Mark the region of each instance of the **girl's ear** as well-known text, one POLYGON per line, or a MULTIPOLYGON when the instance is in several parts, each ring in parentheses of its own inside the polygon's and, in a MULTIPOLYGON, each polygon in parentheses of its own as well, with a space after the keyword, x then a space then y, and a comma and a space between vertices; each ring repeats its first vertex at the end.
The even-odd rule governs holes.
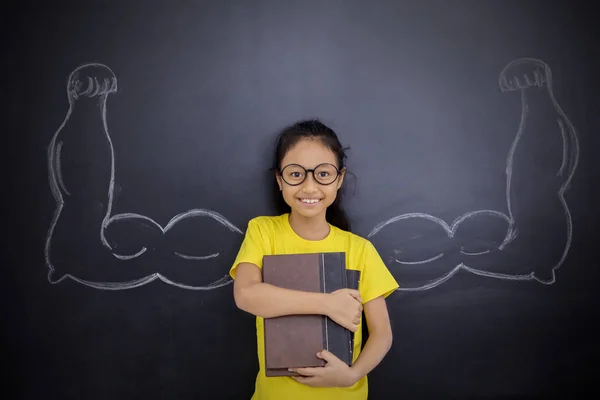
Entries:
POLYGON ((279 188, 280 191, 282 191, 282 182, 281 178, 277 172, 278 171, 274 171, 275 177, 277 181, 279 188))
POLYGON ((341 187, 345 176, 346 170, 345 166, 340 172, 339 181, 337 187, 338 191, 341 187))

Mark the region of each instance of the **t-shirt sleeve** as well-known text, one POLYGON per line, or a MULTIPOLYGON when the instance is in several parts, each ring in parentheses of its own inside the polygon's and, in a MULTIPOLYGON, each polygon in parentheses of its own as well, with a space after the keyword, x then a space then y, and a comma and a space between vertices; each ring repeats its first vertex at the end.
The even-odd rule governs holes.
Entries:
POLYGON ((269 247, 269 239, 264 227, 255 219, 251 219, 248 224, 244 239, 241 245, 235 260, 229 272, 230 276, 235 280, 236 270, 237 266, 241 263, 252 263, 262 269, 262 260, 264 255, 267 254, 267 250, 269 247))
POLYGON ((364 304, 380 296, 387 297, 396 290, 399 286, 395 279, 383 261, 375 248, 370 241, 367 241, 365 248, 365 263, 362 274, 359 290, 364 304))

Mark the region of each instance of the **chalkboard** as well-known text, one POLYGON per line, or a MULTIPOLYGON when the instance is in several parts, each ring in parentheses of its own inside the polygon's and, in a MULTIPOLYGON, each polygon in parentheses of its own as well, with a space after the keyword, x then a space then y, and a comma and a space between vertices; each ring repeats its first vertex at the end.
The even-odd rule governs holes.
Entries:
POLYGON ((395 343, 385 359, 370 375, 370 399, 523 398, 582 395, 585 389, 597 392, 595 380, 600 371, 598 315, 600 274, 597 259, 600 192, 598 72, 600 68, 595 13, 581 3, 495 1, 229 1, 18 3, 3 11, 3 139, 9 184, 3 196, 11 228, 4 231, 5 311, 4 340, 13 399, 249 399, 257 371, 254 317, 235 308, 229 270, 250 218, 274 213, 269 197, 271 157, 276 131, 295 121, 316 117, 335 130, 349 153, 344 199, 355 232, 371 240, 402 287, 388 298, 395 343))

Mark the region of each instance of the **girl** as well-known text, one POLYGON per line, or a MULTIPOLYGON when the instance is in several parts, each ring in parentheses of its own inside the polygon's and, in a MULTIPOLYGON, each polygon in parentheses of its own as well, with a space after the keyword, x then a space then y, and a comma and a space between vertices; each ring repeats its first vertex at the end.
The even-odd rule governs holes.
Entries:
POLYGON ((367 374, 380 363, 392 345, 392 333, 385 298, 399 287, 371 243, 366 239, 351 233, 349 222, 341 206, 341 197, 338 192, 342 185, 346 171, 344 164, 346 156, 335 132, 317 120, 299 122, 284 129, 277 138, 273 168, 275 175, 274 188, 280 215, 257 217, 249 221, 245 237, 230 272, 234 282, 234 299, 239 308, 256 316, 256 329, 259 367, 253 400, 338 399, 368 399, 367 374), (290 314, 324 314, 355 333, 354 362, 350 367, 325 349, 317 355, 326 361, 325 367, 294 369, 301 377, 266 377, 264 371, 263 319, 290 314), (328 252, 346 252, 346 262, 349 268, 361 270, 361 279, 358 291, 346 289, 327 294, 289 290, 263 283, 261 278, 262 256, 273 254, 328 252), (368 339, 362 351, 361 318, 363 306, 369 332, 368 339))

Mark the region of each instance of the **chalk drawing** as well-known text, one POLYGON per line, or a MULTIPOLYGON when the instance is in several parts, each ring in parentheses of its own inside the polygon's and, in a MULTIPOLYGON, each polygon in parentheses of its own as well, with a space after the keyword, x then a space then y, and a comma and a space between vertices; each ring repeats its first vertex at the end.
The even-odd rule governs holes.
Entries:
MULTIPOLYGON (((232 232, 242 235, 242 231, 217 212, 205 209, 193 209, 176 215, 164 227, 149 217, 135 213, 123 213, 112 215, 115 178, 114 150, 106 123, 106 102, 108 95, 117 92, 117 80, 113 72, 105 65, 97 63, 80 65, 69 76, 67 87, 69 109, 63 122, 52 138, 48 148, 48 167, 50 188, 56 202, 56 208, 48 231, 45 248, 45 257, 48 270, 48 280, 52 283, 58 283, 66 278, 98 289, 117 290, 138 287, 157 280, 186 289, 201 290, 210 290, 230 284, 232 280, 227 275, 205 286, 195 286, 173 281, 158 273, 123 282, 92 282, 67 273, 56 280, 53 276, 55 272, 51 254, 53 234, 68 201, 88 201, 95 196, 104 200, 104 214, 98 226, 98 241, 120 261, 132 260, 141 256, 148 250, 144 246, 128 254, 123 254, 112 248, 105 236, 106 229, 114 222, 132 220, 142 220, 156 227, 164 234, 181 220, 198 217, 208 217, 217 221, 232 232), (65 145, 65 128, 72 117, 77 102, 86 98, 96 98, 102 138, 108 148, 107 169, 109 173, 102 193, 81 193, 83 185, 76 184, 77 176, 66 174, 62 162, 65 145)), ((578 164, 579 145, 575 128, 560 107, 553 94, 551 69, 542 61, 530 58, 513 60, 501 71, 499 85, 502 92, 519 92, 521 96, 521 121, 506 160, 506 201, 508 214, 493 210, 480 210, 468 212, 457 218, 450 224, 440 218, 424 213, 410 213, 399 215, 377 224, 366 237, 373 238, 389 225, 412 219, 425 219, 433 222, 442 228, 449 238, 453 238, 461 224, 470 219, 483 216, 501 219, 508 225, 502 241, 495 250, 504 251, 518 236, 518 222, 513 214, 512 185, 514 155, 522 137, 529 110, 528 90, 545 90, 556 111, 556 121, 563 143, 562 162, 556 174, 564 179, 556 193, 564 211, 566 220, 566 242, 560 258, 552 267, 551 279, 541 279, 533 272, 526 274, 508 274, 485 271, 460 263, 447 272, 421 285, 409 287, 403 285, 397 290, 418 291, 431 289, 445 282, 461 270, 486 277, 510 280, 534 280, 546 284, 553 284, 556 279, 555 272, 563 263, 569 251, 572 235, 572 221, 568 205, 564 197, 578 164), (531 72, 513 76, 513 69, 523 65, 531 72)), ((405 265, 419 265, 426 269, 428 264, 444 258, 444 252, 422 260, 403 260, 401 251, 396 250, 393 262, 405 265)), ((174 252, 180 258, 199 262, 219 257, 219 253, 208 254, 199 256, 174 252)), ((469 252, 461 250, 462 255, 481 256, 488 254, 489 250, 478 252, 469 252)))
MULTIPOLYGON (((52 258, 53 235, 62 213, 74 204, 80 206, 81 202, 96 203, 100 199, 105 199, 105 212, 101 222, 97 225, 98 233, 97 239, 120 261, 135 259, 145 253, 147 249, 143 247, 131 254, 120 254, 114 251, 105 236, 105 230, 115 221, 140 219, 155 225, 164 234, 182 220, 190 218, 203 217, 212 218, 231 231, 241 235, 244 233, 216 211, 201 209, 193 209, 176 215, 164 227, 149 217, 134 213, 124 213, 112 215, 115 179, 114 149, 107 125, 106 112, 106 103, 108 95, 117 92, 117 80, 112 70, 104 64, 90 63, 77 67, 69 76, 67 83, 67 93, 69 108, 63 121, 52 138, 48 147, 48 168, 50 188, 56 203, 56 208, 47 235, 45 246, 45 259, 48 270, 47 277, 50 283, 58 283, 69 277, 74 281, 94 288, 112 290, 135 288, 158 279, 166 283, 187 289, 200 290, 208 290, 218 288, 231 283, 231 278, 227 275, 207 285, 195 286, 173 281, 158 272, 136 279, 123 282, 97 282, 88 280, 69 274, 64 274, 59 279, 54 278, 56 271, 52 258), (76 148, 72 150, 81 158, 102 157, 97 164, 106 164, 108 172, 107 181, 92 187, 101 189, 97 193, 88 189, 85 178, 77 168, 70 168, 71 172, 68 174, 61 160, 64 147, 78 137, 95 134, 96 145, 103 144, 89 153, 76 148), (96 125, 85 132, 78 131, 68 124, 70 120, 84 111, 78 111, 82 99, 92 100, 92 106, 97 114, 97 120, 89 122, 96 125), (100 149, 106 147, 107 153, 103 154, 100 149), (68 180, 65 175, 70 175, 68 180)), ((183 254, 175 252, 176 256, 189 260, 201 261, 217 257, 219 253, 200 256, 183 254)))
MULTIPOLYGON (((111 223, 121 220, 127 220, 142 219, 152 224, 162 231, 163 234, 176 225, 181 220, 200 216, 213 218, 231 231, 243 234, 241 230, 235 226, 220 214, 214 211, 203 209, 194 209, 178 214, 169 221, 164 228, 158 223, 149 217, 134 213, 123 213, 114 215, 103 222, 101 233, 101 238, 102 242, 107 248, 112 249, 105 236, 105 231, 111 223)), ((204 256, 197 256, 187 255, 176 252, 174 254, 182 258, 187 259, 203 260, 218 257, 220 253, 216 253, 204 256)), ((124 255, 113 252, 114 256, 120 259, 132 259, 137 257, 146 252, 147 248, 143 247, 137 252, 132 254, 124 255)))
MULTIPOLYGON (((424 213, 409 213, 396 216, 377 224, 366 237, 373 238, 388 225, 410 219, 420 218, 429 220, 439 225, 447 234, 449 238, 453 238, 458 228, 464 221, 483 215, 499 218, 507 222, 507 230, 503 241, 495 250, 503 251, 518 237, 518 222, 514 217, 511 197, 514 155, 523 135, 530 107, 528 94, 528 90, 545 90, 555 110, 557 128, 562 138, 562 163, 556 175, 564 178, 556 194, 562 205, 565 215, 566 242, 560 258, 551 268, 551 276, 548 280, 537 277, 534 272, 526 274, 506 274, 486 271, 473 268, 463 263, 459 263, 448 272, 428 282, 411 287, 399 287, 400 291, 419 291, 431 289, 445 282, 461 270, 482 276, 500 279, 526 281, 534 280, 549 285, 556 281, 555 271, 562 265, 569 251, 572 237, 572 221, 570 211, 564 196, 569 186, 578 164, 579 146, 576 129, 562 110, 553 94, 552 75, 549 66, 541 60, 532 58, 521 58, 511 62, 500 72, 499 83, 501 92, 521 92, 521 115, 520 124, 507 156, 506 165, 506 199, 508 214, 492 210, 481 210, 468 212, 454 220, 450 225, 440 218, 424 213), (520 68, 529 72, 519 75, 514 72, 520 68)), ((444 253, 419 261, 403 261, 397 257, 402 253, 396 250, 394 261, 401 264, 422 264, 422 268, 427 268, 427 264, 443 257, 444 253)), ((487 254, 489 250, 476 253, 460 252, 467 255, 478 255, 487 254)))

